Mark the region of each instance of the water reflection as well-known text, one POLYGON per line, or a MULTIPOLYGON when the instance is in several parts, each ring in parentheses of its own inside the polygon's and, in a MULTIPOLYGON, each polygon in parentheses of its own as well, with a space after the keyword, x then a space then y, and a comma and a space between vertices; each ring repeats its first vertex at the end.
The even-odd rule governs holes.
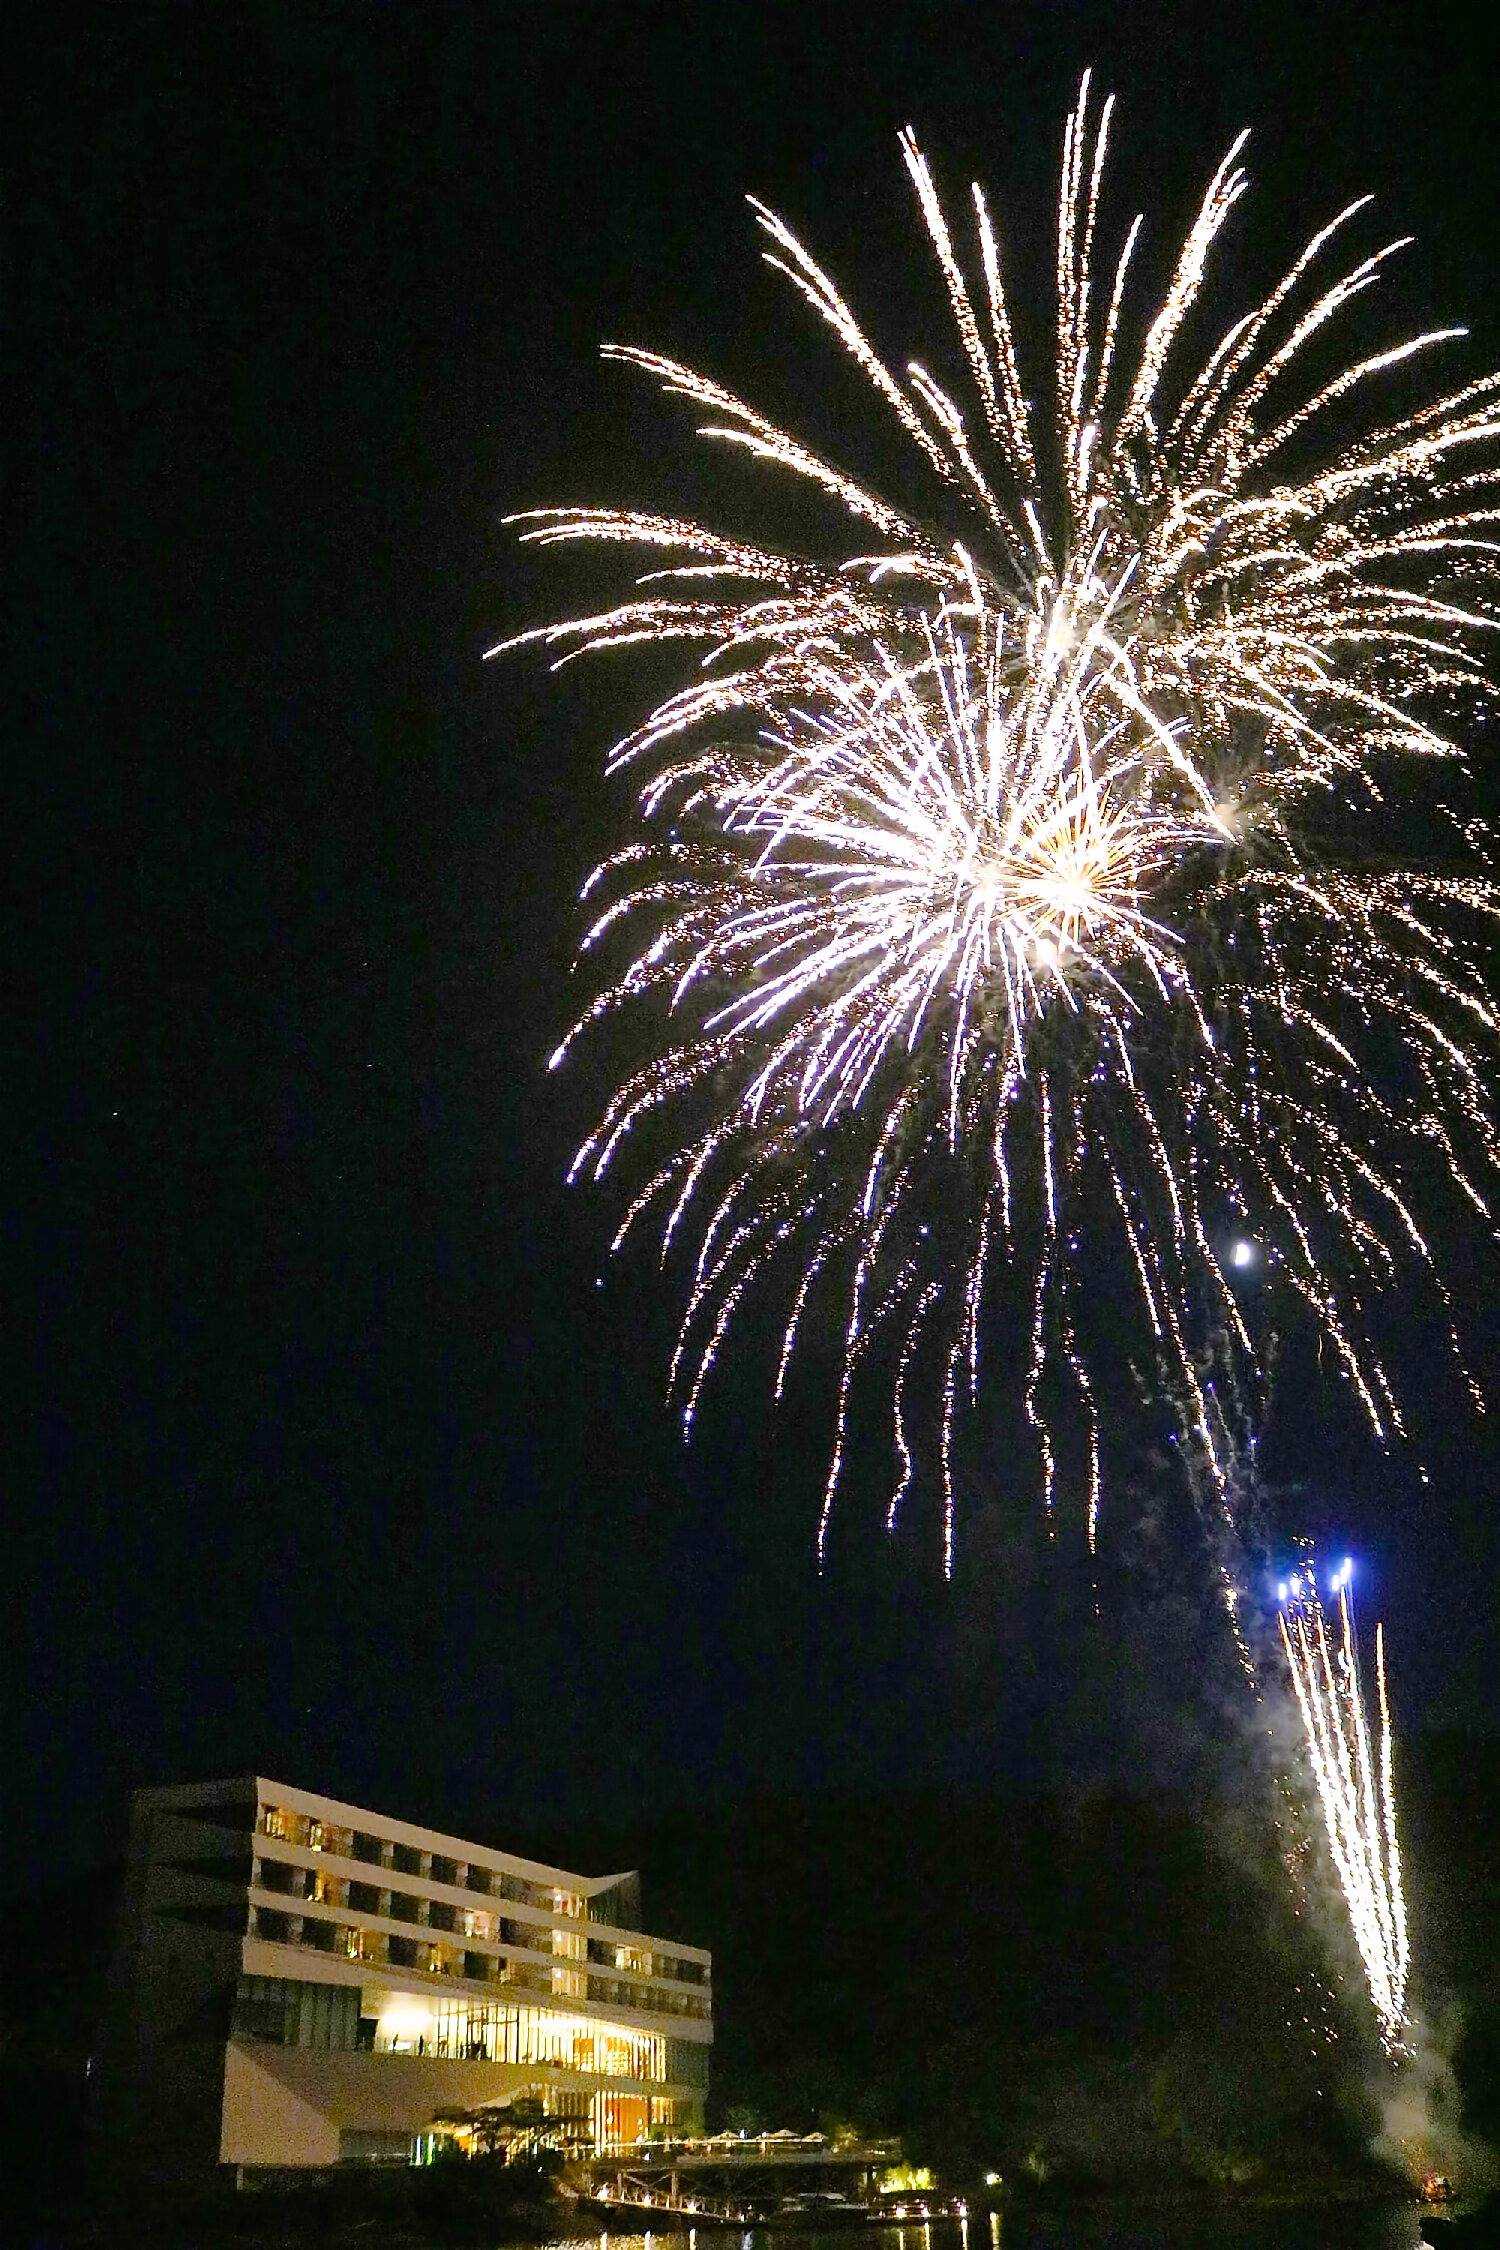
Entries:
POLYGON ((1409 2209, 1280 2211, 1234 2214, 1221 2210, 1174 2214, 1116 2206, 989 2214, 986 2226, 966 2220, 817 2231, 750 2228, 737 2234, 716 2229, 585 2236, 541 2246, 541 2250, 720 2250, 846 2250, 1417 2250, 1423 2239, 1420 2217, 1409 2209))

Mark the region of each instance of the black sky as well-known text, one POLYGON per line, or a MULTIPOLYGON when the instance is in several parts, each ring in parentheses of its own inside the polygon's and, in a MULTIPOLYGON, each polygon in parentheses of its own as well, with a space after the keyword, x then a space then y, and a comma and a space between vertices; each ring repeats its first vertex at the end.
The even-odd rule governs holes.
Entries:
MULTIPOLYGON (((661 1399, 669 1314, 638 1269, 597 1289, 608 1214, 560 1185, 590 1094, 541 1067, 569 1012, 575 890, 616 817, 599 757, 640 706, 623 667, 551 683, 534 663, 481 664, 489 641, 556 608, 566 584, 501 531, 507 510, 572 497, 702 507, 716 472, 669 408, 594 352, 611 335, 672 349, 817 425, 829 353, 754 254, 745 190, 785 210, 903 357, 934 310, 897 271, 913 236, 893 133, 911 119, 945 178, 989 180, 1017 257, 1040 284, 1062 111, 1085 63, 1123 95, 1121 203, 1145 195, 1175 224, 1237 128, 1254 124, 1248 241, 1267 260, 1365 186, 1422 244, 1398 293, 1403 319, 1468 318, 1475 368, 1498 359, 1496 49, 1457 7, 995 5, 979 7, 147 7, 40 12, 19 77, 24 121, 9 207, 24 433, 15 790, 35 1016, 18 1044, 20 1151, 5 1197, 15 1279, 8 1538, 17 1606, 7 1854, 99 1850, 132 1782, 248 1767, 543 1851, 590 1820, 771 1783, 845 1786, 939 1768, 1002 1777, 1051 1741, 1047 1678, 1069 1683, 1068 1619, 1008 1516, 1033 1504, 997 1474, 988 1530, 948 1594, 919 1557, 852 1536, 821 1584, 812 1573, 813 1410, 777 1435, 759 1383, 730 1377, 689 1456, 661 1399)), ((1495 1726, 1496 1444, 1459 1423, 1434 1451, 1432 1488, 1324 1429, 1325 1399, 1294 1381, 1276 1442, 1308 1488, 1292 1511, 1361 1545, 1393 1632, 1402 1718, 1495 1726)), ((1155 1757, 1152 1677, 1128 1686, 1131 1756, 1155 1757)), ((1494 1267, 1468 1257, 1463 1288, 1484 1297, 1494 1267)), ((1434 1348, 1414 1335, 1409 1372, 1424 1385, 1434 1348)))

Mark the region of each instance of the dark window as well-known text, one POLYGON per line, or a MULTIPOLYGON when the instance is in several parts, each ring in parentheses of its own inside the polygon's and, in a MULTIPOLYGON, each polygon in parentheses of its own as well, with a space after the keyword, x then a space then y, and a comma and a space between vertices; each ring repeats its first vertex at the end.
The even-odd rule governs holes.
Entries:
POLYGON ((260 1876, 260 1888, 279 1894, 292 1894, 295 1885, 299 1891, 304 1870, 275 1860, 266 1860, 261 1863, 260 1876))
POLYGON ((428 1915, 428 1925, 438 1930, 450 1931, 454 1930, 456 1910, 452 1904, 434 1901, 429 1904, 428 1915))
POLYGON ((411 1968, 417 1966, 418 1941, 403 1937, 391 1936, 389 1940, 389 1962, 391 1966, 411 1968))
POLYGON ((420 1863, 421 1855, 417 1848, 398 1843, 393 1848, 392 1865, 396 1871, 408 1874, 420 1874, 420 1863))
POLYGON ((375 1885, 351 1881, 349 1888, 349 1906, 356 1911, 370 1913, 378 1913, 380 1893, 375 1885))
POLYGON ((359 1994, 357 1988, 248 1976, 239 1979, 233 2023, 235 2037, 265 2043, 329 2051, 353 2049, 359 2036, 359 1994))
POLYGON ((503 1940, 508 1944, 529 1950, 552 1953, 552 1933, 550 1929, 529 1923, 514 1921, 505 1921, 502 1925, 503 1940))
POLYGON ((494 1964, 489 1957, 480 1953, 466 1952, 464 1956, 464 1974, 466 1978, 482 1980, 489 1978, 494 1964))
POLYGON ((339 2160, 341 2164, 350 2163, 406 2165, 412 2161, 412 2137, 409 2133, 342 2129, 339 2136, 339 2160))
POLYGON ((266 1942, 279 1943, 289 1942, 290 1932, 289 1918, 286 1914, 263 1908, 256 1910, 256 1935, 266 1942))
POLYGON ((362 1832, 355 1832, 352 1841, 351 1855, 354 1859, 367 1863, 379 1865, 382 1859, 382 1848, 380 1840, 376 1837, 362 1832))
POLYGON ((453 1859, 438 1855, 433 1855, 431 1863, 431 1879, 436 1882, 455 1886, 457 1877, 457 1864, 453 1859))
POLYGON ((284 1989, 280 1980, 245 1977, 240 1980, 233 2021, 233 2036, 246 2040, 279 2045, 284 2043, 286 2008, 284 1989))
POLYGON ((466 1885, 469 1890, 484 1895, 490 1895, 492 1887, 491 1872, 484 1868, 471 1864, 467 1869, 466 1885))
POLYGON ((416 1922, 419 1917, 419 1902, 415 1897, 408 1894, 393 1893, 390 1902, 390 1917, 400 1921, 416 1922))

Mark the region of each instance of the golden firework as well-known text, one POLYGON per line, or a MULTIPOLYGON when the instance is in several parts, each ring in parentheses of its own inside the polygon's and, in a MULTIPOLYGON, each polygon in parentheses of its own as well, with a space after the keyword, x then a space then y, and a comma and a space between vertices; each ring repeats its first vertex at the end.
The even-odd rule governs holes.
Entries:
POLYGON ((1300 1299, 1381 1436, 1402 1424, 1372 1313, 1406 1259, 1425 1270, 1453 1331, 1419 1211, 1433 1170, 1491 1227, 1497 1022, 1483 979, 1496 909, 1473 824, 1451 814, 1451 859, 1414 868, 1391 841, 1398 813, 1429 771, 1463 767, 1454 725, 1485 702, 1484 648, 1494 628, 1500 375, 1376 416, 1364 402, 1459 330, 1433 331, 1327 369, 1326 334, 1379 279, 1395 242, 1321 278, 1364 202, 1322 227, 1269 293, 1215 334, 1209 322, 1212 252, 1246 185, 1238 140, 1214 175, 1159 303, 1137 316, 1128 285, 1141 219, 1101 263, 1102 188, 1112 103, 1095 113, 1085 78, 1064 137, 1051 395, 1027 391, 986 196, 973 188, 967 262, 914 136, 901 145, 952 313, 955 372, 886 364, 829 276, 776 214, 753 205, 773 264, 832 332, 927 485, 920 520, 705 376, 649 350, 610 348, 701 413, 701 432, 813 487, 845 528, 828 560, 779 552, 672 516, 578 506, 530 513, 525 538, 646 551, 652 567, 620 601, 520 636, 559 654, 680 645, 693 669, 613 750, 610 769, 640 776, 640 831, 587 885, 603 902, 584 944, 618 964, 571 1037, 622 1006, 661 1003, 651 1059, 626 1071, 575 1166, 601 1177, 628 1140, 648 1159, 616 1242, 650 1212, 691 1261, 675 1374, 688 1424, 724 1336, 752 1294, 782 1293, 779 1390, 815 1294, 836 1291, 843 1356, 819 1550, 844 1463, 849 1406, 862 1369, 889 1408, 896 1469, 891 1521, 913 1482, 912 1396, 926 1381, 935 1399, 946 1562, 953 1563, 955 1416, 977 1394, 982 1334, 1016 1375, 1050 1509, 1063 1429, 1082 1428, 1090 1539, 1100 1500, 1100 1411, 1132 1326, 1222 1492, 1231 1445, 1214 1371, 1254 1381, 1258 1355, 1227 1252, 1248 1234, 1280 1294, 1300 1299))

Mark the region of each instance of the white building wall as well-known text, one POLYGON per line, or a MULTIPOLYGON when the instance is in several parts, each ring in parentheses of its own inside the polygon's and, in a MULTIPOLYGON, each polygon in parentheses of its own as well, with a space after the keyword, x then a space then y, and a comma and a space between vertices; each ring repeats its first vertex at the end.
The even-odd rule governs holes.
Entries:
POLYGON ((325 2165, 339 2161, 341 2136, 421 2134, 438 2111, 528 2095, 622 2098, 635 2115, 672 2102, 690 2122, 701 2106, 711 2028, 711 1958, 703 1949, 586 1918, 589 1898, 634 1902, 633 1876, 585 1877, 258 1778, 137 1794, 101 2078, 102 2110, 117 2154, 145 2169, 179 2169, 220 2161, 238 2166, 325 2165), (279 2045, 230 2034, 236 1991, 264 1992, 244 1979, 360 1989, 360 2013, 525 2008, 547 2031, 545 2062, 279 2045), (302 1940, 309 1932, 339 1946, 442 1948, 451 1967, 483 1969, 474 1977, 339 1953, 302 1940), (492 1914, 498 1934, 489 1939, 432 1925, 425 1916, 451 1908, 492 1914), (348 1883, 417 1904, 418 1922, 348 1904, 348 1883), (318 1825, 309 1844, 263 1833, 268 1806, 318 1825), (310 1874, 332 1889, 332 1902, 266 1888, 267 1864, 299 1887, 310 1874), (256 1933, 263 1915, 285 1916, 286 1943, 256 1933), (379 1839, 381 1861, 352 1856, 353 1836, 379 1839), (508 1943, 498 1932, 503 1921, 531 1943, 508 1943), (583 2067, 591 2055, 614 2062, 610 2072, 583 2067), (682 1963, 696 1984, 662 1973, 682 1963), (392 1866, 395 1846, 417 1866, 392 1866), (501 1877, 527 1896, 500 1895, 501 1877), (608 1958, 589 1961, 590 1940, 608 1958))

